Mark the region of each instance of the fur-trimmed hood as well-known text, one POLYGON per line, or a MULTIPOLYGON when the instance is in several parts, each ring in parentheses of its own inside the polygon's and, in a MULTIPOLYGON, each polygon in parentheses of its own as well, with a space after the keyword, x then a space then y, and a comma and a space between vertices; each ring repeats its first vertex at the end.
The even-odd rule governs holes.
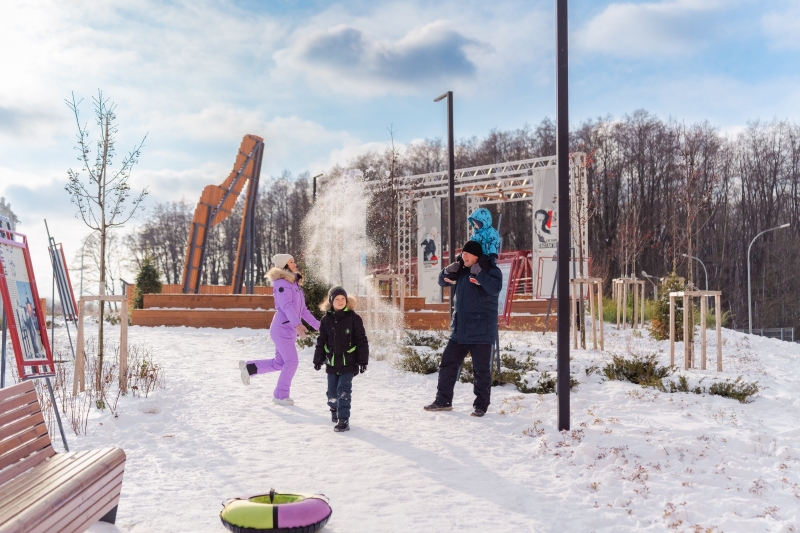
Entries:
MULTIPOLYGON (((352 295, 348 294, 347 299, 347 308, 353 311, 356 310, 358 301, 356 297, 352 295)), ((324 312, 328 312, 331 308, 330 302, 326 299, 319 305, 319 309, 324 312)))
POLYGON ((268 271, 267 276, 270 282, 274 284, 275 281, 282 279, 290 283, 294 283, 297 281, 299 285, 303 286, 303 279, 302 275, 297 276, 292 272, 286 269, 282 268, 273 267, 268 271))

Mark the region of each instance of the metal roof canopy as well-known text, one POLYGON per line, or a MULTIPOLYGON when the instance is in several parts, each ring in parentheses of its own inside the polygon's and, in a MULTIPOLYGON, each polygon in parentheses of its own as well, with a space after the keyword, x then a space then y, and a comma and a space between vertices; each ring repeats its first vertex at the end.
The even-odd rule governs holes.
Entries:
MULTIPOLYGON (((558 158, 554 155, 544 157, 459 169, 455 169, 455 196, 467 196, 468 212, 482 205, 522 201, 532 201, 534 197, 534 187, 537 179, 543 179, 547 170, 556 171, 558 158)), ((444 198, 448 196, 448 172, 446 169, 438 172, 398 177, 396 187, 399 202, 397 223, 398 253, 397 272, 405 276, 407 296, 411 296, 412 279, 416 276, 411 267, 412 249, 416 231, 412 226, 413 213, 413 202, 427 198, 444 198)), ((581 179, 585 197, 586 181, 585 154, 580 152, 570 154, 570 165, 571 185, 577 179, 581 179)), ((380 183, 367 181, 367 186, 374 187, 380 183)))

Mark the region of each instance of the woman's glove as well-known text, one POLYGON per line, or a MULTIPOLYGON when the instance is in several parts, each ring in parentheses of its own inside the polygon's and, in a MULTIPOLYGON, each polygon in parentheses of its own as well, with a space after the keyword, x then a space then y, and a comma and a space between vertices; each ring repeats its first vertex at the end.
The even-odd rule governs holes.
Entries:
POLYGON ((301 324, 300 324, 295 328, 297 333, 297 334, 301 339, 305 339, 306 337, 307 330, 305 326, 301 324))
POLYGON ((367 369, 367 365, 365 364, 361 364, 363 365, 359 365, 360 374, 361 373, 365 373, 367 369))

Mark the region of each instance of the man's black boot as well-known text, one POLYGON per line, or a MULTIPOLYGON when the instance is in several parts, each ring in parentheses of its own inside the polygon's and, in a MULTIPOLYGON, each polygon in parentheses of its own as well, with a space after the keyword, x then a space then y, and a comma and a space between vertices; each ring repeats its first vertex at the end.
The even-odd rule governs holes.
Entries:
POLYGON ((334 431, 339 432, 349 431, 349 419, 345 418, 340 418, 338 421, 337 425, 334 427, 334 431))
POLYGON ((337 410, 335 409, 330 409, 331 415, 331 419, 333 423, 337 423, 338 421, 337 410))
POLYGON ((452 411, 452 406, 446 405, 441 404, 436 401, 432 402, 434 403, 424 406, 424 410, 429 411, 452 411))

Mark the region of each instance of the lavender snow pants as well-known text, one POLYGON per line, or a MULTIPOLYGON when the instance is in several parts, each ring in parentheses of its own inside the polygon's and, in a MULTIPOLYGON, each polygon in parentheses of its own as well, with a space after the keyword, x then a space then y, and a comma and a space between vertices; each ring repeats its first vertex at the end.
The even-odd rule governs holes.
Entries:
POLYGON ((289 330, 280 327, 270 328, 270 335, 275 347, 275 358, 247 361, 248 364, 256 364, 257 374, 281 371, 274 392, 274 398, 281 399, 289 398, 292 379, 298 367, 298 355, 296 345, 296 334, 293 328, 289 330))

